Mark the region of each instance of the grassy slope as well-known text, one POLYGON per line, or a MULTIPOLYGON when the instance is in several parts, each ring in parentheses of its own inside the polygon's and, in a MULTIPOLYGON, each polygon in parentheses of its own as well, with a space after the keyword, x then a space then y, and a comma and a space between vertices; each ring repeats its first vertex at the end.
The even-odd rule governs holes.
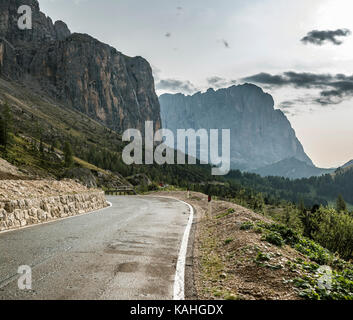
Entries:
MULTIPOLYGON (((121 150, 123 146, 121 136, 83 114, 77 112, 48 100, 16 83, 11 83, 0 78, 0 98, 1 102, 7 101, 11 107, 13 118, 13 128, 15 133, 6 153, 1 148, 0 156, 22 169, 34 175, 42 177, 48 176, 57 177, 63 172, 62 162, 60 159, 62 152, 58 149, 55 150, 56 156, 47 155, 44 159, 38 152, 39 140, 42 136, 45 150, 49 150, 49 141, 56 140, 59 144, 59 148, 61 148, 65 141, 69 141, 74 145, 80 145, 86 148, 99 146, 109 148, 113 150, 121 150), (37 148, 33 148, 33 144, 37 144, 37 148)), ((106 171, 83 160, 74 156, 75 165, 108 174, 106 171)))
MULTIPOLYGON (((123 165, 121 159, 121 154, 125 144, 121 139, 121 135, 109 129, 103 125, 83 114, 48 99, 39 92, 31 91, 18 83, 10 82, 0 78, 0 102, 7 101, 11 107, 16 138, 15 144, 9 155, 4 155, 10 162, 28 167, 33 166, 34 171, 48 171, 51 175, 58 176, 60 170, 55 164, 51 165, 49 160, 47 163, 41 161, 40 157, 30 153, 25 144, 29 145, 31 141, 36 141, 39 146, 40 137, 48 146, 54 141, 59 143, 58 149, 62 149, 65 142, 70 142, 76 155, 84 155, 93 149, 98 154, 103 155, 103 152, 109 152, 121 164, 120 168, 125 171, 125 176, 131 175, 131 171, 135 173, 158 173, 162 182, 167 177, 172 177, 176 182, 180 177, 199 182, 211 179, 209 167, 201 168, 197 166, 137 166, 133 168, 123 165)), ((83 161, 81 156, 81 159, 76 158, 77 164, 97 171, 101 170, 83 161)))
POLYGON ((14 118, 15 127, 18 132, 34 137, 39 138, 39 130, 42 130, 43 138, 48 140, 53 137, 59 140, 78 140, 87 141, 84 143, 99 144, 106 145, 107 147, 122 148, 121 136, 85 115, 81 113, 49 100, 37 93, 32 92, 22 86, 15 83, 11 83, 0 78, 0 99, 3 101, 7 100, 12 107, 14 118))
MULTIPOLYGON (((56 155, 62 155, 62 151, 57 149, 55 151, 56 156, 44 159, 38 151, 39 150, 32 150, 31 146, 28 145, 28 141, 24 138, 19 136, 12 136, 10 144, 6 151, 0 148, 0 157, 3 158, 16 166, 22 171, 32 176, 43 177, 50 177, 54 178, 61 174, 64 169, 63 166, 63 162, 56 155)), ((79 158, 74 157, 74 161, 77 166, 100 172, 108 175, 108 172, 89 163, 79 158)))
POLYGON ((340 259, 316 243, 299 235, 268 218, 233 203, 222 201, 212 201, 212 214, 208 215, 207 195, 192 192, 190 199, 186 199, 186 192, 172 192, 167 195, 179 198, 192 204, 197 211, 198 220, 194 247, 194 270, 196 287, 199 299, 217 299, 264 300, 281 299, 285 300, 308 299, 322 299, 353 300, 353 264, 340 259), (330 266, 333 272, 332 277, 331 290, 321 289, 318 280, 322 274, 320 270, 321 266, 330 266))

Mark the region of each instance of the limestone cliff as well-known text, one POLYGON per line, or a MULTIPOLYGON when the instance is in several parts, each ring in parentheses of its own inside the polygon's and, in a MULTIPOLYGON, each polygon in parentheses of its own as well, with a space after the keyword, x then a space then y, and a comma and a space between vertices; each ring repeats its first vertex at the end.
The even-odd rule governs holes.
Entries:
POLYGON ((160 97, 162 126, 176 132, 177 129, 201 128, 210 129, 231 129, 231 167, 244 170, 251 170, 275 163, 284 159, 294 157, 313 167, 312 162, 305 153, 301 144, 297 138, 294 131, 285 115, 279 110, 275 110, 273 98, 268 94, 264 93, 262 89, 254 85, 246 84, 216 91, 211 89, 204 93, 197 93, 192 96, 186 96, 182 94, 165 94, 160 97))
POLYGON ((53 23, 51 19, 40 12, 38 0, 1 0, 0 8, 0 76, 12 80, 20 81, 26 85, 39 90, 55 100, 78 110, 119 132, 129 128, 143 129, 145 120, 153 120, 157 130, 160 126, 160 108, 158 98, 155 93, 154 81, 149 63, 141 57, 128 57, 115 49, 85 34, 72 34, 64 22, 60 21, 53 23), (19 6, 25 4, 30 5, 33 13, 33 26, 31 30, 20 30, 17 26, 18 15, 17 11, 19 6))

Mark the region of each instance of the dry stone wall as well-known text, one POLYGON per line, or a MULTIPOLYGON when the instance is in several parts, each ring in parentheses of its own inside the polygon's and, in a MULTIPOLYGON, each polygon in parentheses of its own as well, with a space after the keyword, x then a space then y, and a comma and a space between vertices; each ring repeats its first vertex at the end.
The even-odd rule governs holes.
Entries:
POLYGON ((51 181, 47 180, 37 181, 0 180, 0 231, 12 229, 45 222, 97 210, 108 206, 105 196, 103 191, 96 189, 89 189, 71 180, 59 181, 51 181))

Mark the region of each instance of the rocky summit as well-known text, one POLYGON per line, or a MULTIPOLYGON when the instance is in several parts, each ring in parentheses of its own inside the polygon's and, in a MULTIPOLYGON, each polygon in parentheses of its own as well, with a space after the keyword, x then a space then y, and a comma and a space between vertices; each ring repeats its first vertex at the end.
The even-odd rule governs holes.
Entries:
POLYGON ((204 93, 199 92, 191 96, 186 96, 182 94, 165 94, 160 96, 162 126, 175 132, 179 129, 231 129, 231 165, 232 169, 253 170, 293 157, 313 167, 313 163, 306 154, 290 123, 282 111, 274 109, 274 101, 271 95, 264 93, 262 89, 252 84, 245 84, 215 91, 211 89, 204 93))
POLYGON ((11 81, 17 81, 57 101, 84 113, 105 125, 119 132, 129 128, 143 129, 145 120, 152 120, 155 124, 155 129, 160 128, 160 108, 158 98, 155 92, 154 81, 149 63, 141 57, 128 57, 115 49, 85 34, 71 33, 65 22, 59 21, 54 22, 41 11, 37 0, 1 0, 0 5, 0 76, 11 81), (17 23, 20 16, 17 11, 21 5, 29 5, 32 9, 32 30, 19 30, 17 23))

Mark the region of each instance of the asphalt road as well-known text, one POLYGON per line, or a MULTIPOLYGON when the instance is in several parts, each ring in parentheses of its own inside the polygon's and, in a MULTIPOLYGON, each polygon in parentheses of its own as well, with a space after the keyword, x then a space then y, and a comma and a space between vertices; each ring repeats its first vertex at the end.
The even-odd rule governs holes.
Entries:
POLYGON ((166 198, 130 196, 108 197, 113 206, 97 212, 28 228, 0 234, 0 299, 138 299, 172 299, 176 264, 183 235, 189 216, 189 210, 186 205, 176 200, 166 198), (18 285, 18 268, 22 265, 29 265, 32 269, 32 290, 19 290, 18 285))

